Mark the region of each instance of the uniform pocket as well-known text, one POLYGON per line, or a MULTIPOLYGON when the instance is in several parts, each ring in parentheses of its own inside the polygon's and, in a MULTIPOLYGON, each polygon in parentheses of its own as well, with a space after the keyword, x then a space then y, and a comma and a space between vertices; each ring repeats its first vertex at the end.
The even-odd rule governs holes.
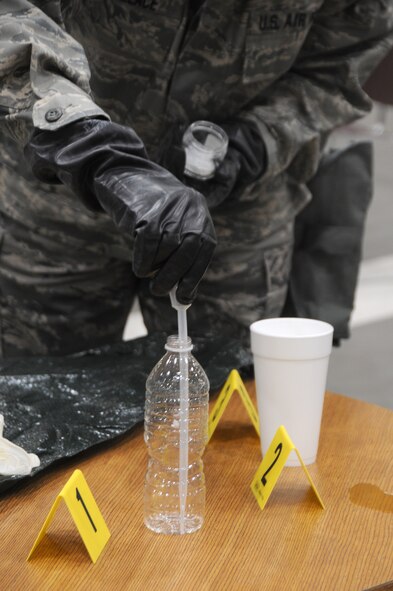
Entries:
MULTIPOLYGON (((83 38, 91 41, 92 46, 99 50, 101 54, 105 54, 116 62, 116 55, 141 64, 165 62, 176 38, 182 20, 183 10, 180 4, 176 6, 162 6, 155 0, 146 0, 142 2, 135 2, 118 0, 110 3, 110 8, 107 7, 109 3, 96 0, 87 0, 78 16, 78 21, 83 16, 83 25, 79 25, 83 38)), ((79 26, 75 22, 69 23, 71 30, 79 26)))
POLYGON ((245 48, 243 67, 243 83, 247 84, 258 83, 266 87, 283 74, 288 71, 294 62, 305 39, 312 22, 312 13, 304 12, 290 12, 279 11, 263 13, 250 13, 245 48))

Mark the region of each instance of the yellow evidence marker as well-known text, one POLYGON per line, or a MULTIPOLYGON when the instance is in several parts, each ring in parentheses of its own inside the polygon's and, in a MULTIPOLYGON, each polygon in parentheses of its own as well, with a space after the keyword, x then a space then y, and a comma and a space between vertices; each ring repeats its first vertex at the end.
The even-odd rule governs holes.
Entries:
POLYGON ((88 485, 81 470, 75 470, 55 500, 26 560, 29 560, 32 555, 44 536, 53 518, 60 501, 64 500, 74 522, 84 543, 92 561, 95 563, 110 537, 110 533, 88 485))
POLYGON ((284 426, 280 426, 275 435, 255 475, 251 484, 251 489, 261 509, 264 508, 280 475, 283 468, 290 453, 294 450, 298 457, 302 467, 317 498, 323 509, 326 508, 303 461, 300 454, 288 434, 284 426))
POLYGON ((231 398, 232 394, 236 391, 238 392, 250 418, 258 435, 260 435, 258 414, 251 399, 237 370, 232 370, 229 375, 227 380, 224 385, 210 414, 208 425, 208 441, 210 441, 219 421, 223 414, 231 398))

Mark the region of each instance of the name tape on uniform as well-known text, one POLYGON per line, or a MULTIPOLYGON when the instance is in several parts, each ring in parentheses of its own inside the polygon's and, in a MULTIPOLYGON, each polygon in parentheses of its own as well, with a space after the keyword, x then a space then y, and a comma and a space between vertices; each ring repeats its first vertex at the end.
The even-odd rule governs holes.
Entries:
POLYGON ((92 561, 95 563, 106 544, 110 536, 110 532, 98 507, 91 491, 84 477, 83 473, 79 470, 75 470, 55 500, 27 558, 28 561, 43 538, 52 520, 61 500, 64 500, 92 561))
POLYGON ((261 509, 264 508, 280 475, 282 470, 291 451, 295 451, 298 457, 302 467, 317 498, 324 510, 325 506, 306 467, 300 454, 288 434, 284 426, 280 426, 275 435, 255 475, 251 484, 251 489, 261 509))
POLYGON ((232 394, 236 391, 238 392, 256 431, 259 437, 260 434, 258 414, 252 401, 237 370, 232 370, 229 375, 227 380, 224 385, 210 414, 208 425, 208 441, 210 441, 219 421, 223 414, 231 398, 232 394))

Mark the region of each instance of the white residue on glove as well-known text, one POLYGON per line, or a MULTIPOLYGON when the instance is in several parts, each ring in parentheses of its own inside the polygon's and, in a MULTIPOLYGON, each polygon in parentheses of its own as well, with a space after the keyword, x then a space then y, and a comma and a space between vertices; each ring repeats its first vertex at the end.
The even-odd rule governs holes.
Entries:
POLYGON ((37 455, 32 453, 28 453, 22 448, 14 444, 3 437, 4 419, 3 415, 0 414, 0 475, 6 476, 19 475, 26 475, 30 474, 32 469, 40 465, 40 461, 37 455))

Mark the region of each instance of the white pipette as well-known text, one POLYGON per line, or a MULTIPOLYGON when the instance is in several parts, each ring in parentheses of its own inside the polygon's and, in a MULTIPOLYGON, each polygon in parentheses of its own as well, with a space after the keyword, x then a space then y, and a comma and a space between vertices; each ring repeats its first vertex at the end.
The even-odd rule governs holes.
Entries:
POLYGON ((179 492, 180 514, 180 534, 185 533, 185 516, 187 495, 188 473, 188 442, 189 436, 188 432, 189 398, 188 367, 188 349, 187 316, 186 311, 191 305, 184 305, 179 303, 176 297, 177 284, 170 292, 171 306, 177 310, 178 324, 179 348, 184 350, 179 352, 180 372, 180 410, 179 425, 180 439, 179 443, 180 447, 179 452, 179 492))

